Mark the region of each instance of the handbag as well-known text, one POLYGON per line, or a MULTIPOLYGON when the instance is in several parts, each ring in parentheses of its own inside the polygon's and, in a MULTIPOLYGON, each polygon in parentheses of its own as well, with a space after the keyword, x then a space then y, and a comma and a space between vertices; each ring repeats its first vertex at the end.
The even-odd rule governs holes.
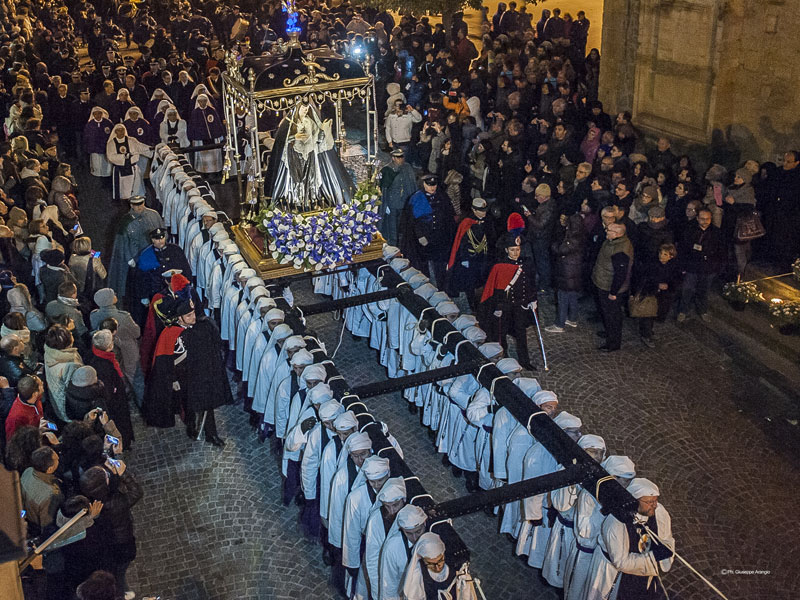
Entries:
POLYGON ((749 212, 738 216, 735 225, 734 239, 738 242, 746 242, 763 237, 767 233, 761 220, 759 211, 755 210, 749 212))
POLYGON ((637 294, 629 296, 629 312, 631 317, 636 318, 652 318, 657 316, 658 312, 658 303, 656 297, 653 295, 647 295, 637 294))

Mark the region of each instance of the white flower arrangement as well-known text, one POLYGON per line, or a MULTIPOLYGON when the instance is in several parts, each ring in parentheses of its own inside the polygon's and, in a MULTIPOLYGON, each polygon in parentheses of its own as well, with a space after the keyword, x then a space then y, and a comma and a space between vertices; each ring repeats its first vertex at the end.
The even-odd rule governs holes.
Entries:
POLYGON ((722 297, 731 302, 740 302, 744 303, 755 302, 763 300, 762 294, 754 282, 738 283, 731 282, 723 284, 722 297))
POLYGON ((786 324, 800 324, 800 302, 792 301, 787 302, 773 303, 770 304, 769 309, 770 315, 779 321, 786 324))
POLYGON ((268 236, 269 242, 266 248, 270 255, 281 265, 293 264, 294 268, 317 271, 351 261, 356 256, 362 253, 375 237, 379 220, 380 193, 373 182, 364 182, 359 187, 352 201, 320 212, 305 214, 287 212, 274 207, 261 212, 257 221, 257 227, 268 236))

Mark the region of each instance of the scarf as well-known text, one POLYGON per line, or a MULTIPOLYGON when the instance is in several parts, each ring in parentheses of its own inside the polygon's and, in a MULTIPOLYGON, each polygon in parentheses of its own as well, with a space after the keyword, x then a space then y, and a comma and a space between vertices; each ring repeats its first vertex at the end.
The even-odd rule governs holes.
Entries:
POLYGON ((722 192, 722 184, 719 182, 715 182, 711 185, 713 185, 713 196, 717 207, 721 207, 723 203, 722 192))
POLYGON ((0 338, 4 337, 8 335, 14 335, 18 337, 21 341, 27 345, 30 341, 30 330, 27 329, 19 330, 10 329, 3 324, 0 328, 0 338))
POLYGON ((589 131, 593 131, 595 135, 594 139, 589 140, 587 135, 582 142, 580 146, 580 149, 584 156, 585 161, 590 163, 594 162, 598 149, 601 144, 601 132, 598 127, 594 127, 589 131))
POLYGON ((113 351, 104 351, 94 347, 92 349, 94 355, 99 358, 107 360, 112 363, 118 375, 123 379, 123 374, 121 368, 113 351))
POLYGON ((57 295, 58 301, 65 305, 75 307, 79 307, 79 302, 77 298, 71 298, 57 295))

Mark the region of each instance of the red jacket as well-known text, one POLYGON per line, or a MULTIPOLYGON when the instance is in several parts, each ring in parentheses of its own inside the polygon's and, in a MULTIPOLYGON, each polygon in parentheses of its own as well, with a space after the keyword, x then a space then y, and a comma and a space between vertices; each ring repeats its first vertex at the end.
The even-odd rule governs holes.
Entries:
POLYGON ((40 420, 43 416, 41 397, 32 405, 25 403, 17 396, 12 405, 5 423, 6 439, 8 443, 16 430, 23 426, 30 425, 38 427, 40 420))

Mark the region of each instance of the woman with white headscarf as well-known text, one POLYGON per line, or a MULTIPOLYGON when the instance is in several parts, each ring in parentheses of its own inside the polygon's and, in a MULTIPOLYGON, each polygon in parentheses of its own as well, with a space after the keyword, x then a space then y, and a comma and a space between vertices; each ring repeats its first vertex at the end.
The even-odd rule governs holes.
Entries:
POLYGON ((173 99, 161 88, 156 88, 153 92, 145 110, 144 116, 152 123, 154 122, 154 118, 161 102, 165 100, 170 104, 174 104, 173 99))
MULTIPOLYGON (((191 113, 188 125, 188 137, 193 146, 201 146, 222 143, 225 133, 221 118, 206 94, 201 93, 196 96, 194 108, 191 113)), ((223 155, 222 148, 215 148, 194 153, 194 167, 200 173, 211 174, 221 172, 223 165, 223 155)))
POLYGON ((159 130, 160 137, 160 141, 171 146, 177 146, 181 148, 185 148, 189 146, 189 140, 187 136, 187 124, 185 120, 181 118, 177 110, 174 106, 170 106, 166 111, 164 120, 161 122, 159 130))
MULTIPOLYGON (((154 134, 149 121, 144 118, 142 110, 137 106, 132 106, 125 114, 123 123, 129 136, 136 139, 144 144, 149 145, 157 143, 157 140, 153 140, 154 134)), ((150 161, 150 157, 141 155, 138 163, 139 169, 142 174, 148 173, 150 161)))
POLYGON ((113 123, 118 123, 123 121, 128 110, 131 108, 136 106, 130 96, 130 91, 124 87, 118 90, 116 97, 111 103, 110 117, 113 123))
POLYGON ((142 155, 148 156, 152 154, 150 148, 136 139, 128 135, 125 125, 121 123, 114 126, 106 145, 106 153, 108 161, 113 165, 112 177, 113 195, 114 200, 126 200, 133 196, 143 196, 145 192, 142 174, 139 168, 138 161, 142 155))
POLYGON ((111 133, 112 123, 106 110, 99 106, 95 106, 91 112, 90 118, 84 128, 83 141, 87 151, 90 155, 90 172, 93 176, 100 177, 106 177, 110 176, 112 171, 111 166, 106 157, 107 143, 111 133))
POLYGON ((152 127, 153 127, 160 131, 160 126, 166 117, 166 113, 168 109, 174 106, 172 102, 166 99, 159 102, 158 104, 152 120, 152 127))

